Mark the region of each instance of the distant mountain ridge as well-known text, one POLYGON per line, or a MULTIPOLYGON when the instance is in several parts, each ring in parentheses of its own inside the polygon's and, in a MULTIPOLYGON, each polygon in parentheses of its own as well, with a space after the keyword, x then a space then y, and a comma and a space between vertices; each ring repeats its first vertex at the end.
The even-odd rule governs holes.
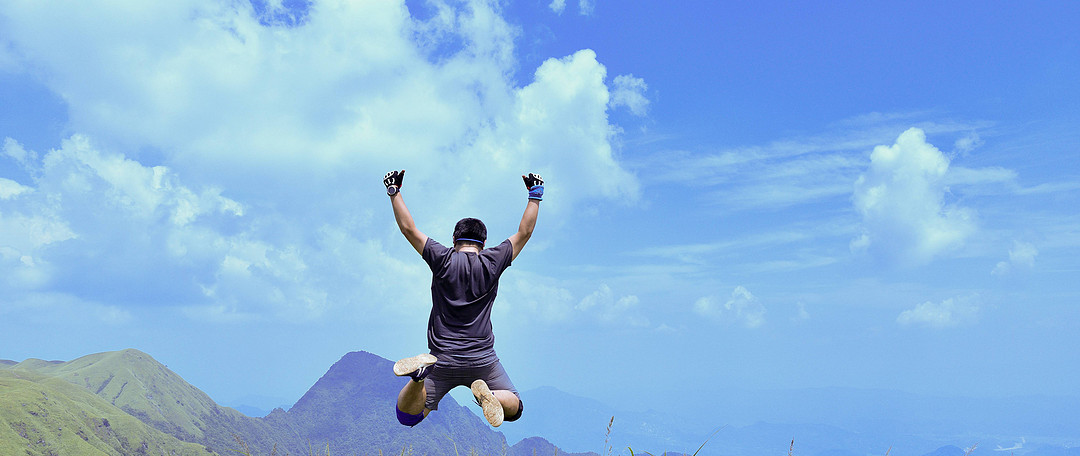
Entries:
POLYGON ((1026 456, 1080 455, 1080 448, 1074 447, 1080 428, 1076 401, 1064 397, 1057 400, 1014 398, 995 403, 981 403, 973 398, 941 399, 898 392, 832 388, 768 392, 729 391, 727 400, 687 404, 682 414, 628 411, 548 387, 521 392, 530 414, 519 426, 503 431, 511 441, 529 435, 542 435, 567 452, 601 448, 596 437, 613 416, 610 444, 618 451, 632 447, 638 455, 643 450, 655 454, 671 450, 692 453, 708 439, 699 455, 738 455, 783 454, 794 437, 796 456, 846 456, 882 454, 891 447, 890 456, 920 456, 979 443, 971 456, 1008 456, 1010 452, 996 449, 1013 447, 1024 435, 1028 441, 1013 453, 1026 456), (1015 414, 1026 418, 1026 423, 1013 425, 1018 418, 1001 411, 1026 406, 1015 414), (1021 434, 1008 434, 1008 429, 1027 429, 1021 434), (1048 425, 1035 425, 1040 413, 1048 425), (1049 430, 1055 434, 1038 434, 1031 429, 1049 430))
POLYGON ((106 454, 231 454, 245 443, 254 454, 308 454, 311 445, 329 445, 333 454, 397 454, 406 449, 413 454, 449 455, 460 454, 531 456, 534 448, 555 448, 540 437, 509 447, 504 437, 447 395, 439 410, 413 429, 397 424, 393 406, 398 391, 406 379, 390 376, 392 362, 367 352, 353 352, 341 357, 289 411, 278 409, 264 418, 248 417, 233 409, 219 406, 206 395, 145 353, 130 349, 85 356, 69 362, 52 362, 33 359, 0 364, 0 385, 20 395, 3 394, 0 403, 0 436, 4 437, 3 454, 39 454, 67 454, 72 435, 106 454), (62 398, 29 411, 23 396, 62 398), (115 437, 115 442, 93 438, 93 423, 112 423, 99 428, 98 434, 115 437), (60 424, 38 419, 42 416, 80 416, 60 424), (71 405, 69 398, 91 406, 71 405))

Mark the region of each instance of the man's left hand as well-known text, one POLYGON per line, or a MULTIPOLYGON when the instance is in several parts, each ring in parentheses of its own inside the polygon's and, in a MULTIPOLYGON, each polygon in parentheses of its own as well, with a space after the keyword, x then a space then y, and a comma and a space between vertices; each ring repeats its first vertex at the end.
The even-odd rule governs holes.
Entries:
POLYGON ((529 199, 541 201, 544 191, 544 182, 541 176, 530 172, 528 175, 522 175, 526 187, 529 191, 529 199))

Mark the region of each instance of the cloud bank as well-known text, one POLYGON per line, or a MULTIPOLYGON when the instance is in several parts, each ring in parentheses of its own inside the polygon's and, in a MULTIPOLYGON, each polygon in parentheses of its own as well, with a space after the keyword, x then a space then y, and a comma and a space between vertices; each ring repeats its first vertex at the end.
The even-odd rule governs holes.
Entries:
POLYGON ((67 103, 70 135, 53 151, 27 151, 16 138, 6 138, 0 164, 0 270, 7 294, 58 293, 85 302, 151 303, 182 308, 189 317, 219 321, 271 318, 302 320, 337 310, 371 306, 388 295, 406 301, 403 313, 426 301, 426 271, 399 238, 379 180, 388 169, 409 169, 404 192, 422 229, 442 239, 460 216, 481 216, 494 229, 517 227, 525 197, 519 175, 528 171, 542 173, 549 183, 544 204, 546 226, 555 231, 580 203, 590 200, 634 201, 640 192, 637 178, 621 164, 612 142, 620 129, 607 119, 611 108, 645 109, 644 81, 632 77, 609 88, 605 67, 590 49, 546 60, 524 86, 513 81, 515 28, 502 19, 497 3, 477 0, 453 5, 434 3, 431 17, 416 18, 402 2, 315 1, 304 11, 284 11, 272 4, 258 12, 248 2, 180 1, 163 3, 124 1, 100 5, 0 1, 0 38, 6 66, 34 76, 67 103), (571 186, 573 182, 591 182, 587 193, 571 186))

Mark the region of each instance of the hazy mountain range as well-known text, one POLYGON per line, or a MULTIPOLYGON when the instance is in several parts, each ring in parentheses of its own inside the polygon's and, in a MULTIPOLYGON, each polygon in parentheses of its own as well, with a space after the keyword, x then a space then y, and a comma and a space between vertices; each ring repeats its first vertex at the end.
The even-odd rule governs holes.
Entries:
POLYGON ((655 452, 670 450, 692 453, 708 439, 701 455, 749 456, 787 453, 793 438, 795 455, 831 456, 884 455, 887 450, 891 456, 947 455, 950 450, 974 448, 973 456, 1007 456, 1011 454, 1039 456, 1080 455, 1080 401, 1075 398, 1031 396, 1002 399, 943 398, 892 391, 840 388, 764 391, 725 391, 724 400, 701 402, 687 400, 684 411, 677 414, 626 411, 586 398, 576 397, 553 388, 542 388, 521 393, 530 418, 502 431, 511 442, 526 435, 541 435, 560 447, 569 451, 600 450, 596 435, 604 435, 604 429, 613 415, 610 446, 655 452))
POLYGON ((527 414, 522 420, 495 429, 447 395, 439 410, 413 429, 398 425, 393 411, 395 398, 405 379, 390 376, 392 361, 362 351, 345 354, 289 410, 277 409, 262 417, 252 417, 221 405, 146 354, 133 349, 90 355, 68 362, 27 360, 20 363, 0 360, 0 455, 139 454, 227 455, 245 449, 256 455, 307 454, 313 449, 334 454, 397 454, 464 455, 471 454, 511 456, 597 454, 662 453, 669 450, 691 455, 704 443, 700 455, 754 456, 786 454, 793 438, 795 456, 889 455, 894 456, 959 456, 976 443, 973 455, 1079 456, 1080 403, 1070 398, 1019 398, 996 401, 934 398, 894 392, 842 389, 761 392, 731 391, 725 401, 696 404, 688 401, 685 412, 676 415, 621 410, 591 399, 577 397, 550 387, 522 392, 527 414))

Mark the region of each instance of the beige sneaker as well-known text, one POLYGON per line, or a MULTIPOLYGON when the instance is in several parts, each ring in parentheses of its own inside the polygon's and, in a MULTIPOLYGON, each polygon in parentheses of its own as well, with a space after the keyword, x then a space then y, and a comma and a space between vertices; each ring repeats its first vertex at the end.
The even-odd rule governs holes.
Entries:
POLYGON ((401 359, 394 364, 393 370, 395 375, 400 376, 408 376, 412 377, 414 381, 420 381, 430 373, 430 369, 426 369, 437 362, 437 358, 433 355, 429 354, 421 354, 412 357, 401 359))
POLYGON ((503 422, 504 418, 504 411, 502 405, 499 401, 493 394, 486 383, 481 379, 477 379, 471 385, 471 390, 479 405, 482 407, 484 415, 488 422, 494 427, 500 426, 503 422))

